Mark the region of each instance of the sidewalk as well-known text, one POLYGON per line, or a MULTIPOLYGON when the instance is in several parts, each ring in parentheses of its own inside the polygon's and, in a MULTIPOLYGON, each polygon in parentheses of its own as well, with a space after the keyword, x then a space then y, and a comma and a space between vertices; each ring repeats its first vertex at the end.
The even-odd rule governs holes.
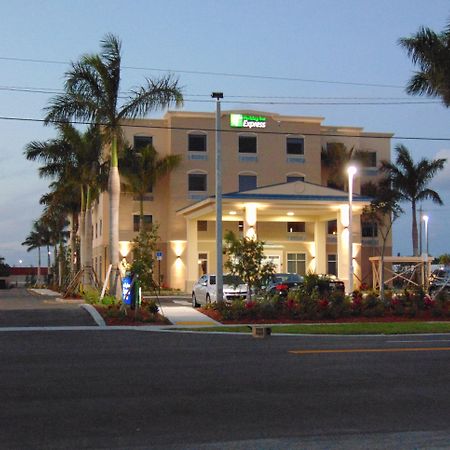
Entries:
POLYGON ((189 306, 161 306, 161 313, 173 324, 179 326, 218 326, 222 325, 222 324, 201 313, 193 308, 189 306))

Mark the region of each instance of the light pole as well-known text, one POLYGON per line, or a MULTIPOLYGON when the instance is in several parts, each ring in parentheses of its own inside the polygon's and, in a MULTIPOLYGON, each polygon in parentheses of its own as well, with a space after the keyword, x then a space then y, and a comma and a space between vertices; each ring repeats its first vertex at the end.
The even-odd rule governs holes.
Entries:
POLYGON ((428 224, 429 219, 428 215, 423 215, 422 218, 424 222, 425 229, 424 231, 426 243, 425 245, 425 249, 424 274, 424 281, 425 287, 428 283, 428 263, 429 245, 428 224))
POLYGON ((353 276, 354 272, 353 261, 353 255, 352 246, 353 248, 352 224, 353 208, 352 210, 353 190, 353 178, 357 171, 356 166, 350 166, 347 168, 348 180, 348 204, 349 208, 348 229, 348 242, 349 274, 349 293, 351 294, 353 291, 353 276))
POLYGON ((220 101, 223 97, 223 92, 212 92, 211 97, 216 99, 216 115, 215 126, 216 130, 215 137, 215 147, 216 151, 215 166, 215 186, 216 208, 216 279, 216 301, 219 302, 223 301, 223 280, 222 229, 222 180, 221 157, 221 116, 220 101))

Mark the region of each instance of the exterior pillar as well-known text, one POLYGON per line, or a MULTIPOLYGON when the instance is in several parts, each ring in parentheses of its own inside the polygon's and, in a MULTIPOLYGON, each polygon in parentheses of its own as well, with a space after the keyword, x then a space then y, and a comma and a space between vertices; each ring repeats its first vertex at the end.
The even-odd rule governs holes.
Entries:
POLYGON ((314 233, 315 255, 315 273, 320 274, 327 274, 327 255, 326 251, 327 241, 327 222, 316 221, 314 224, 314 233))
POLYGON ((187 274, 186 281, 186 292, 191 292, 193 284, 197 281, 198 277, 198 245, 197 224, 197 220, 193 220, 187 219, 187 254, 186 263, 187 267, 186 274, 187 274))
POLYGON ((257 206, 254 204, 248 204, 245 206, 244 225, 244 236, 252 239, 256 239, 257 235, 256 234, 257 212, 257 206))
POLYGON ((342 205, 338 213, 337 222, 337 242, 338 264, 338 278, 344 282, 347 293, 349 289, 349 281, 348 277, 349 273, 349 232, 348 228, 349 220, 349 209, 348 205, 342 205))

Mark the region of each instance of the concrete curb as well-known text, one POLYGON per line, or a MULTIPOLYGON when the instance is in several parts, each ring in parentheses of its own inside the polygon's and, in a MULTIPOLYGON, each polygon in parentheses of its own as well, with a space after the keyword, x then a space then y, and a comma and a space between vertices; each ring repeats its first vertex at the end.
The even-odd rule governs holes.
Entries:
POLYGON ((79 306, 84 309, 88 312, 99 327, 106 327, 106 324, 103 318, 93 306, 89 304, 84 303, 79 306))

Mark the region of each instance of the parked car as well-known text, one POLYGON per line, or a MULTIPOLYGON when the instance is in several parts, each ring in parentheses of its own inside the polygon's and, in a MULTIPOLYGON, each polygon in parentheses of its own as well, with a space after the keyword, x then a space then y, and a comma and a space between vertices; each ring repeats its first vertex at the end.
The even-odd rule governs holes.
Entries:
POLYGON ((264 292, 270 295, 279 295, 283 297, 287 297, 289 290, 301 286, 303 282, 303 277, 296 273, 276 273, 271 275, 266 283, 263 288, 264 292))
POLYGON ((446 266, 440 268, 433 271, 430 277, 429 284, 429 292, 431 296, 441 289, 447 291, 445 292, 450 292, 450 266, 446 266))
MULTIPOLYGON (((208 304, 217 300, 216 278, 216 274, 205 274, 194 284, 192 292, 192 305, 194 308, 200 305, 208 304)), ((223 299, 226 301, 230 301, 238 299, 245 299, 247 295, 247 284, 243 282, 244 281, 237 276, 227 274, 223 276, 223 299)))

